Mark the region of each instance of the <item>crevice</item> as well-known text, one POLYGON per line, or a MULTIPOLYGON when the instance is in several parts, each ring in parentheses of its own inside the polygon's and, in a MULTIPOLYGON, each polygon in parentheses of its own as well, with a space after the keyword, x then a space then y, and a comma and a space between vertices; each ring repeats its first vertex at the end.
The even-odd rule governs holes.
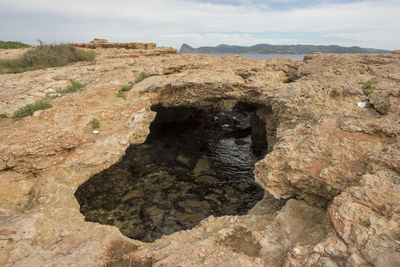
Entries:
POLYGON ((307 74, 303 73, 302 74, 297 66, 291 66, 287 65, 287 67, 283 69, 287 78, 285 82, 286 83, 292 83, 300 79, 305 76, 307 76, 307 74))

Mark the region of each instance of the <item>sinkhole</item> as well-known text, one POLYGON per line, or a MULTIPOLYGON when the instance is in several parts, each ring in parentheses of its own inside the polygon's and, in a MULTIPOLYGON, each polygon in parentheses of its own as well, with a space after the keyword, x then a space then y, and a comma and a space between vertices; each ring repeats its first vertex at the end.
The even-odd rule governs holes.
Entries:
POLYGON ((264 121, 256 115, 257 106, 248 104, 239 103, 230 111, 181 107, 166 108, 161 106, 151 108, 158 113, 150 128, 150 133, 144 144, 129 146, 125 155, 118 163, 92 177, 78 188, 75 195, 80 205, 80 210, 87 221, 116 226, 125 236, 147 242, 151 242, 165 235, 178 231, 192 228, 207 216, 238 215, 244 214, 263 198, 264 191, 254 180, 253 172, 255 162, 264 157, 267 152, 267 146, 264 121))

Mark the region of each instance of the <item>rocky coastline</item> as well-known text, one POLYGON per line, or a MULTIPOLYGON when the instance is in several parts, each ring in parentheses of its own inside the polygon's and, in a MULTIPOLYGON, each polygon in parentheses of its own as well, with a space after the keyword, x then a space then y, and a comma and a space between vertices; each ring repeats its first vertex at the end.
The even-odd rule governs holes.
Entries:
MULTIPOLYGON (((391 266, 400 266, 400 54, 323 54, 308 56, 301 62, 285 58, 258 61, 238 56, 220 57, 193 54, 181 55, 171 48, 158 48, 154 45, 122 45, 88 44, 78 46, 93 50, 97 53, 96 63, 79 62, 64 67, 39 70, 17 74, 0 75, 0 113, 10 114, 27 104, 44 98, 66 87, 72 79, 86 85, 81 91, 54 99, 52 108, 35 112, 33 116, 17 120, 0 118, 0 266, 391 266), (268 154, 255 164, 254 178, 266 193, 246 214, 205 217, 197 226, 160 237, 153 242, 144 242, 126 237, 114 226, 86 221, 75 194, 80 186, 91 178, 121 161, 129 147, 145 143, 158 111, 153 107, 174 108, 193 108, 208 111, 232 110, 239 102, 251 105, 259 121, 253 123, 256 130, 263 121, 262 130, 250 134, 265 137, 268 154), (133 85, 123 98, 116 96, 125 85, 133 85), (100 123, 97 134, 92 130, 94 118, 100 123), (145 72, 149 77, 139 82, 138 77, 145 72)), ((21 51, 10 49, 4 57, 20 56, 21 51)))

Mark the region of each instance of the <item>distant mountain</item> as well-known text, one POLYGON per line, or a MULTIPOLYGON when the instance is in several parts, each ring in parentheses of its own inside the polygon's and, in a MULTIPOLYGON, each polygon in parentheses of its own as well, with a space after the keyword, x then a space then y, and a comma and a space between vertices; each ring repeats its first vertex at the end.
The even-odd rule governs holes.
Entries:
POLYGON ((336 45, 290 45, 281 45, 259 44, 252 46, 239 46, 222 44, 215 47, 210 47, 206 46, 204 47, 194 48, 186 44, 183 44, 178 52, 184 54, 191 53, 210 54, 221 53, 244 54, 248 53, 249 54, 305 54, 328 53, 351 53, 355 54, 362 53, 391 53, 391 51, 387 50, 374 49, 370 48, 361 48, 357 46, 348 47, 344 47, 336 45))

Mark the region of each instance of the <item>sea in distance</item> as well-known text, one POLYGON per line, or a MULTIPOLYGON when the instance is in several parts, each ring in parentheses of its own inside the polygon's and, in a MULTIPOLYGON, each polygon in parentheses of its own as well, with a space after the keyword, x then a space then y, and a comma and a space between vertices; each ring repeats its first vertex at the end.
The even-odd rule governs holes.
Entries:
POLYGON ((264 60, 274 58, 290 58, 299 61, 303 61, 304 57, 307 54, 252 54, 244 53, 240 54, 222 53, 213 53, 212 55, 220 57, 225 56, 237 55, 253 59, 260 60, 264 60))
MULTIPOLYGON (((258 54, 242 53, 238 54, 230 53, 212 53, 211 55, 217 56, 219 57, 236 55, 253 59, 260 60, 265 60, 275 58, 290 58, 299 61, 303 61, 305 55, 307 54, 258 54)), ((190 53, 183 53, 186 54, 192 54, 190 53)))

